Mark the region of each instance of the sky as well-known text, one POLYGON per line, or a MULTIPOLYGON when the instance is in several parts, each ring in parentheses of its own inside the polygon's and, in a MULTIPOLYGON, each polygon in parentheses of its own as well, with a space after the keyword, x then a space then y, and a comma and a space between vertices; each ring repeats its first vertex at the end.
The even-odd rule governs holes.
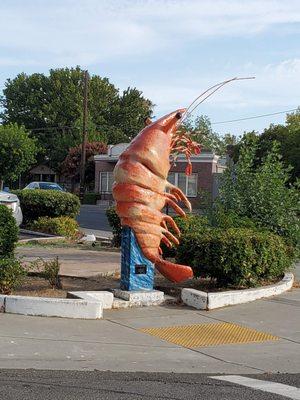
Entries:
POLYGON ((200 106, 195 113, 207 115, 213 124, 214 130, 222 134, 229 132, 235 135, 251 130, 261 131, 271 123, 284 123, 285 114, 276 115, 231 123, 217 124, 219 122, 294 109, 300 105, 300 0, 83 0, 0 0, 1 33, 0 38, 0 86, 1 92, 7 78, 13 78, 22 71, 28 74, 36 72, 47 73, 50 68, 80 66, 91 73, 106 77, 121 90, 131 87, 136 87, 155 104, 154 115, 158 117, 179 108, 186 107, 202 92, 210 86, 228 78, 253 76, 257 79, 234 82, 226 86, 200 106))

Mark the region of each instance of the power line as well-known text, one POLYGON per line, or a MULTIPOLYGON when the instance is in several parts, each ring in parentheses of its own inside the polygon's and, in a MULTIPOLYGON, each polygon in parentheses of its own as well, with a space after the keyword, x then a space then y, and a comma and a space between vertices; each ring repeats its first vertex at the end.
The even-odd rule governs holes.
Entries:
MULTIPOLYGON (((229 123, 241 121, 248 120, 270 116, 288 113, 289 112, 297 111, 299 109, 297 108, 293 108, 295 109, 284 110, 286 111, 281 111, 273 113, 263 114, 260 115, 247 117, 230 120, 221 121, 213 122, 210 124, 213 125, 220 124, 229 123)), ((74 126, 55 126, 53 127, 44 127, 29 129, 29 130, 33 132, 34 131, 53 130, 60 129, 79 129, 78 127, 74 126)), ((96 126, 96 128, 100 129, 103 127, 99 126, 96 126)))
POLYGON ((253 116, 242 118, 230 120, 213 122, 212 121, 211 125, 221 124, 235 122, 247 120, 259 118, 281 114, 282 114, 299 110, 296 108, 294 109, 286 110, 273 113, 257 115, 258 116, 253 116))

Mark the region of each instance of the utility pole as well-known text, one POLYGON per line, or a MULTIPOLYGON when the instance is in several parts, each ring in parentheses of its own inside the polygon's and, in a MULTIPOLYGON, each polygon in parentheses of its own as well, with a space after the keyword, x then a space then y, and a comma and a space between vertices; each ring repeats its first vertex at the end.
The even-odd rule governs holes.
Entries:
POLYGON ((87 69, 84 73, 84 87, 83 108, 83 122, 82 143, 81 159, 80 172, 80 199, 82 202, 85 191, 85 175, 86 153, 87 131, 88 108, 88 87, 89 75, 87 69))

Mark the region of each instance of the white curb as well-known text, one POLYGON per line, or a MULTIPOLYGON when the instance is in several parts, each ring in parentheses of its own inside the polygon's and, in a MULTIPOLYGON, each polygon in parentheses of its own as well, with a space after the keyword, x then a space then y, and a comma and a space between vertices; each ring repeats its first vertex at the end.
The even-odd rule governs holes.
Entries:
POLYGON ((57 317, 61 317, 85 319, 98 319, 103 317, 102 305, 100 302, 77 299, 47 298, 21 296, 6 296, 5 303, 5 312, 8 313, 37 316, 57 317))
POLYGON ((6 296, 4 295, 0 295, 0 313, 3 312, 1 313, 5 312, 5 302, 6 296))
POLYGON ((202 309, 206 310, 207 308, 207 293, 205 292, 194 289, 184 288, 181 292, 181 298, 184 304, 185 304, 194 308, 198 309, 202 309))
POLYGON ((294 275, 291 273, 286 273, 281 281, 276 284, 258 288, 248 289, 206 293, 208 292, 199 291, 194 289, 184 288, 181 293, 181 297, 184 304, 188 305, 197 309, 211 310, 222 307, 250 302, 259 299, 278 295, 292 288, 294 280, 294 275))
POLYGON ((102 304, 103 309, 111 309, 114 300, 114 296, 112 292, 104 291, 73 291, 67 293, 67 297, 70 298, 77 298, 89 301, 97 302, 101 302, 102 304))

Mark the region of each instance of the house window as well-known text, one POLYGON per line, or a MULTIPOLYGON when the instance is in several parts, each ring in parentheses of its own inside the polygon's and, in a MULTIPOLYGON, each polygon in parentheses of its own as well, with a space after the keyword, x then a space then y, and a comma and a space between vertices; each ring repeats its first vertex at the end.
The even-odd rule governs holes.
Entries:
POLYGON ((187 197, 196 197, 197 195, 197 186, 198 174, 192 174, 188 176, 184 173, 178 173, 170 172, 168 176, 168 181, 174 185, 180 188, 187 197))
POLYGON ((113 178, 113 172, 100 172, 100 192, 103 193, 111 193, 112 191, 112 187, 114 179, 113 178))

